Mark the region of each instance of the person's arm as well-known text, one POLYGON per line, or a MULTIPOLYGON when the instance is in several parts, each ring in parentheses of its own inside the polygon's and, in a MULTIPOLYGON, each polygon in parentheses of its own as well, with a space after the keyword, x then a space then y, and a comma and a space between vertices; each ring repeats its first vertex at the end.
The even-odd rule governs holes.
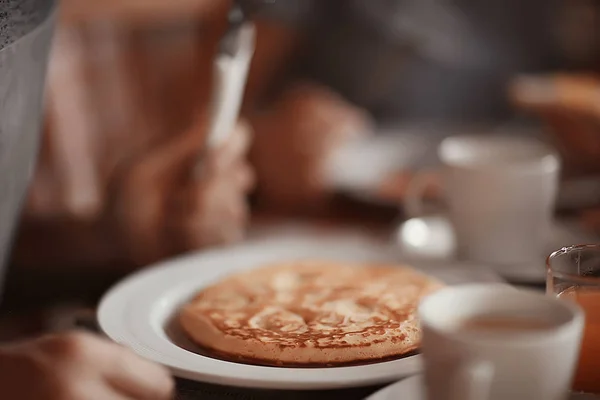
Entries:
POLYGON ((370 115, 327 87, 303 81, 291 84, 267 110, 252 120, 254 135, 250 159, 256 171, 258 202, 268 208, 278 208, 288 211, 302 211, 320 209, 326 206, 332 195, 333 191, 327 178, 328 163, 336 150, 350 141, 358 139, 372 133, 372 122, 370 115))

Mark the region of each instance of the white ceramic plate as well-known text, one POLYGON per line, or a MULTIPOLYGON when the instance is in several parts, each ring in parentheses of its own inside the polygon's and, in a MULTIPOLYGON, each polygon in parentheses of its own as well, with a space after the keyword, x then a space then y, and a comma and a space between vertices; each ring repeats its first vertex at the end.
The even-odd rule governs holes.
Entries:
MULTIPOLYGON (((215 359, 208 356, 188 341, 172 320, 180 306, 200 289, 235 271, 253 268, 266 263, 281 260, 315 258, 336 260, 365 261, 398 261, 397 249, 358 236, 338 237, 327 237, 311 236, 303 238, 289 238, 255 241, 241 246, 189 255, 171 260, 134 274, 111 289, 102 300, 98 312, 99 323, 103 331, 112 339, 131 348, 140 355, 169 367, 175 376, 205 382, 227 385, 273 389, 328 389, 369 385, 391 382, 421 371, 421 361, 418 355, 372 365, 328 368, 283 368, 247 365, 215 359)), ((422 266, 426 271, 451 284, 470 282, 499 282, 497 275, 482 268, 449 266, 443 268, 422 266)))

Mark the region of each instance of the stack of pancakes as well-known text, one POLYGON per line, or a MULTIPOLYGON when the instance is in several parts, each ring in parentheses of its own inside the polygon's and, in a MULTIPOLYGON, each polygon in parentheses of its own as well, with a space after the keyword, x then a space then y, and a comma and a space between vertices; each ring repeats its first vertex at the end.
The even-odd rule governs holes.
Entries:
POLYGON ((185 332, 199 345, 218 354, 224 358, 271 365, 316 366, 369 362, 401 356, 419 348, 421 335, 416 313, 417 306, 423 297, 443 286, 439 281, 407 267, 383 265, 356 265, 319 261, 303 261, 269 266, 233 275, 203 290, 181 310, 180 321, 185 332))

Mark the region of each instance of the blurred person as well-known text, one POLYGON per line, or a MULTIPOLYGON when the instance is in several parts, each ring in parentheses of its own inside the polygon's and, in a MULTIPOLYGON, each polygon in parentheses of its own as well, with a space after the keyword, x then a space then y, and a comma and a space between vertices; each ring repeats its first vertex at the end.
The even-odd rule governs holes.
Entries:
POLYGON ((337 145, 368 130, 369 116, 324 85, 290 82, 289 74, 307 39, 307 29, 287 20, 286 2, 278 2, 256 21, 257 38, 240 120, 222 149, 218 149, 200 161, 207 127, 213 62, 218 42, 224 31, 229 1, 212 2, 213 7, 191 15, 151 13, 142 5, 135 14, 115 7, 98 18, 84 12, 80 1, 65 1, 50 64, 43 148, 25 209, 15 256, 16 265, 45 265, 139 267, 181 252, 232 243, 242 238, 249 221, 247 196, 253 185, 253 168, 260 179, 258 198, 268 206, 296 210, 324 203, 330 194, 323 177, 325 161, 337 145), (197 163, 207 163, 202 177, 193 174, 197 163), (251 147, 251 167, 245 155, 251 147))
MULTIPOLYGON (((123 256, 138 266, 180 251, 237 240, 247 220, 245 194, 252 185, 252 175, 244 159, 251 135, 250 126, 240 119, 224 146, 200 158, 208 118, 203 99, 197 97, 194 77, 209 76, 206 67, 199 75, 188 74, 197 64, 186 65, 187 51, 198 43, 175 40, 184 50, 171 52, 172 40, 158 48, 145 48, 149 43, 128 26, 103 22, 82 25, 80 10, 73 26, 61 25, 57 34, 48 80, 48 104, 44 129, 44 145, 31 191, 25 207, 25 219, 38 226, 50 226, 49 230, 38 231, 51 248, 58 239, 68 239, 54 251, 58 258, 76 260, 123 256), (83 246, 84 256, 76 254, 89 237, 75 229, 65 236, 55 227, 76 222, 94 233, 91 246, 83 246), (90 45, 89 36, 109 35, 110 40, 97 46, 90 45), (148 63, 177 55, 185 58, 166 65, 148 63), (87 80, 95 74, 108 75, 115 80, 87 80), (115 90, 121 96, 110 96, 110 90, 115 90), (194 173, 201 162, 201 174, 194 173)), ((3 398, 29 400, 118 399, 170 399, 173 394, 173 380, 164 368, 141 359, 128 349, 88 334, 66 333, 0 346, 0 388, 3 398)), ((24 192, 26 179, 32 171, 39 126, 26 130, 25 118, 38 126, 41 110, 41 72, 36 77, 25 76, 26 68, 9 72, 31 79, 18 79, 20 85, 36 86, 35 93, 11 91, 3 99, 3 122, 12 122, 18 117, 24 120, 9 126, 9 133, 20 133, 9 138, 1 131, 3 143, 13 152, 0 154, 0 161, 8 162, 6 171, 15 171, 7 182, 5 174, 0 175, 0 208, 6 217, 1 236, 5 260, 10 226, 24 192)), ((123 17, 113 10, 102 15, 123 17)), ((38 249, 26 246, 26 253, 33 254, 38 249)), ((191 52, 192 56, 206 55, 200 52, 191 52)))
POLYGON ((66 1, 57 31, 48 73, 48 97, 42 152, 24 211, 24 224, 15 257, 26 263, 39 263, 41 259, 50 264, 143 266, 163 258, 190 250, 234 242, 243 237, 249 215, 246 197, 253 184, 253 174, 245 157, 252 137, 250 125, 241 118, 221 147, 203 153, 210 115, 208 107, 212 60, 216 43, 223 29, 228 2, 220 1, 194 18, 175 13, 158 16, 149 12, 154 6, 139 7, 140 13, 123 12, 113 5, 97 16, 93 5, 86 19, 80 3, 66 1), (200 165, 202 169, 201 177, 195 172, 200 165))

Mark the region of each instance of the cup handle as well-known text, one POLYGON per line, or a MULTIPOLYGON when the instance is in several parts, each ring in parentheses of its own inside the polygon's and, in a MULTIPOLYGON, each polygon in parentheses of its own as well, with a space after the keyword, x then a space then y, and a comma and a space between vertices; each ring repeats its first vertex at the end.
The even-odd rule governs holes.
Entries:
POLYGON ((491 386, 494 375, 494 370, 493 366, 490 362, 480 361, 467 361, 459 365, 452 383, 451 398, 454 400, 486 400, 489 398, 491 386))
POLYGON ((423 201, 426 189, 429 187, 433 180, 434 175, 432 170, 426 170, 417 173, 409 182, 405 193, 404 208, 407 218, 413 218, 420 217, 425 214, 424 210, 423 201))

